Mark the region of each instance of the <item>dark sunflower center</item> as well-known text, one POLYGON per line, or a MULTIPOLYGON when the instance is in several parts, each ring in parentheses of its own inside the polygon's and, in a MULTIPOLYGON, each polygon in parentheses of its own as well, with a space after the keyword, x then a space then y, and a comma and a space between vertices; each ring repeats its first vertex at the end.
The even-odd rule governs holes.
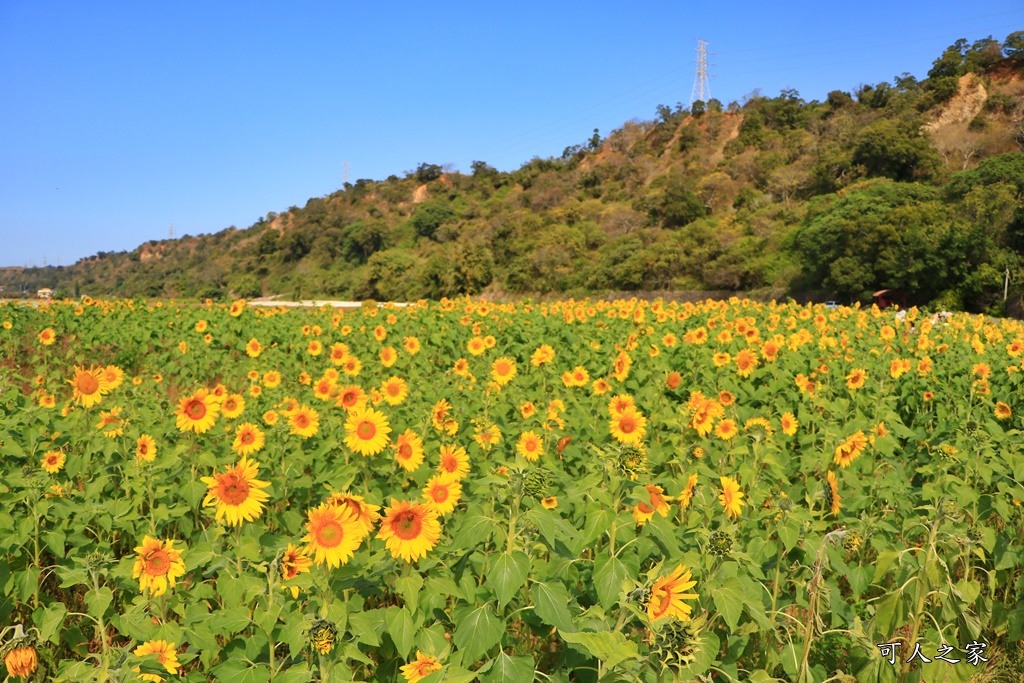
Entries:
POLYGON ((356 432, 360 439, 369 440, 375 436, 377 431, 376 425, 370 421, 361 421, 357 427, 356 432))
POLYGON ((77 382, 77 386, 81 394, 86 394, 86 395, 95 393, 98 389, 99 383, 95 376, 90 373, 80 375, 77 382))
POLYGON ((145 557, 146 573, 150 575, 162 575, 168 573, 170 563, 169 558, 164 550, 155 550, 145 557))
POLYGON ((391 525, 392 529, 397 536, 404 540, 413 540, 420 536, 422 529, 422 518, 412 510, 406 510, 397 514, 391 525))
POLYGON ((316 536, 317 542, 320 546, 327 548, 332 548, 337 546, 343 541, 344 533, 342 526, 336 521, 330 520, 321 525, 316 536))
POLYGON ((190 399, 186 404, 185 409, 185 413, 191 420, 200 420, 206 415, 207 411, 206 405, 202 400, 196 399, 190 399))
POLYGON ((235 473, 232 472, 219 476, 219 489, 218 496, 223 503, 231 505, 238 505, 247 500, 250 488, 248 481, 240 477, 235 473))

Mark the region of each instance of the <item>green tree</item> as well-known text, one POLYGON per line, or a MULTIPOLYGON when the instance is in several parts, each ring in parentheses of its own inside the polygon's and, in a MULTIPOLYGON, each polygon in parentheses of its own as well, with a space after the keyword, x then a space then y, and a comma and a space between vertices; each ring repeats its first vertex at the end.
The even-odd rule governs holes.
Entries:
POLYGON ((441 225, 454 219, 456 215, 448 201, 441 199, 432 199, 420 204, 411 218, 410 222, 417 235, 428 238, 433 238, 441 225))
POLYGON ((890 119, 881 119, 861 130, 856 139, 852 155, 852 163, 864 166, 869 177, 882 176, 902 181, 922 180, 930 178, 940 167, 941 163, 938 155, 921 135, 918 122, 911 120, 898 122, 890 119))
POLYGON ((1008 35, 1004 41, 1002 50, 1004 55, 1008 58, 1016 60, 1024 60, 1024 31, 1018 31, 1008 35))
POLYGON ((416 168, 415 175, 420 183, 424 184, 440 178, 443 173, 443 169, 441 165, 422 163, 416 168))
POLYGON ((237 296, 244 298, 251 298, 261 296, 263 292, 261 283, 252 275, 246 274, 234 280, 230 286, 237 296))

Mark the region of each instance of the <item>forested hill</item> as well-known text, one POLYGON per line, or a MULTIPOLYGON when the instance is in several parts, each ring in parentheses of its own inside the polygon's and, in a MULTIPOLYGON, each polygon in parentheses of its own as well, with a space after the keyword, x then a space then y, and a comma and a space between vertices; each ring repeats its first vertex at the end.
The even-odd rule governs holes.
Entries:
POLYGON ((602 140, 598 135, 554 158, 535 158, 514 172, 499 172, 480 160, 464 173, 427 162, 402 177, 357 181, 338 192, 265 217, 247 229, 228 228, 214 234, 145 243, 131 252, 101 253, 67 267, 0 269, 0 282, 8 291, 49 287, 69 295, 213 297, 283 294, 287 297, 406 300, 460 294, 598 294, 612 290, 762 290, 782 294, 813 291, 843 301, 868 300, 873 289, 903 288, 914 303, 1000 313, 1006 269, 1018 300, 1024 281, 1024 31, 997 40, 959 41, 940 55, 924 80, 905 74, 889 82, 829 93, 826 101, 806 101, 790 89, 772 97, 754 94, 741 103, 697 102, 692 108, 659 106, 654 121, 629 121, 602 140))

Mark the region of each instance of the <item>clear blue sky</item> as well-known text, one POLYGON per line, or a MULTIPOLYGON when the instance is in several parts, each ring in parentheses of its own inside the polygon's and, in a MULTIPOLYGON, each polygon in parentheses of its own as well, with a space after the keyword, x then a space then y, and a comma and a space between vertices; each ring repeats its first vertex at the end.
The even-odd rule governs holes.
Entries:
POLYGON ((697 37, 709 41, 712 95, 727 104, 759 88, 768 96, 793 87, 806 99, 823 99, 828 91, 888 80, 905 70, 922 79, 936 57, 957 38, 1003 37, 1024 27, 1024 7, 1019 0, 976 2, 933 0, 780 3, 655 0, 635 6, 620 2, 237 2, 145 2, 1 0, 0 17, 0 265, 67 264, 100 251, 125 251, 151 239, 165 239, 172 224, 178 236, 247 227, 264 215, 340 189, 345 161, 350 180, 400 175, 422 163, 451 163, 464 172, 478 159, 508 171, 535 156, 557 156, 567 146, 585 141, 597 127, 603 136, 632 118, 653 119, 657 104, 689 103, 694 76, 697 37))

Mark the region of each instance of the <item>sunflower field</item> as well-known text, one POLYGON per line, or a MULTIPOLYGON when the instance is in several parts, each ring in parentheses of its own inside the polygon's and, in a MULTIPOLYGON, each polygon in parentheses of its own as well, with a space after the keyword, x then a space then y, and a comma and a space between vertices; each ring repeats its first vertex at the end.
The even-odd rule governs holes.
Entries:
POLYGON ((683 304, 634 300, 494 303, 465 299, 349 309, 260 309, 245 304, 86 300, 0 307, 0 669, 10 680, 453 683, 570 683, 953 681, 1024 681, 1024 433, 1024 325, 986 317, 732 301, 683 304))

